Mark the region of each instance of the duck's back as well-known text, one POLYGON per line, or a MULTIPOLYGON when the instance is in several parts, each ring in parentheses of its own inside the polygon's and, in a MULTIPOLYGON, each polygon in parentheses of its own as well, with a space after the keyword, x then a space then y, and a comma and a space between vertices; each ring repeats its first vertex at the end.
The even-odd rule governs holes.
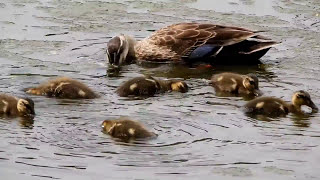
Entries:
POLYGON ((18 99, 12 96, 11 96, 4 94, 0 94, 0 114, 10 115, 14 115, 18 114, 17 105, 17 103, 18 99))
POLYGON ((135 48, 136 54, 138 60, 163 61, 183 61, 191 62, 201 60, 208 60, 212 63, 222 64, 231 63, 226 61, 232 61, 233 64, 253 64, 257 63, 256 61, 268 51, 270 47, 277 43, 257 34, 258 33, 244 28, 218 25, 212 24, 190 23, 180 23, 168 26, 158 30, 149 37, 137 43, 135 48))
POLYGON ((57 97, 64 98, 79 99, 77 98, 92 99, 98 97, 98 95, 89 88, 89 87, 82 83, 78 81, 72 79, 66 78, 62 78, 60 83, 58 78, 57 82, 61 84, 57 84, 56 88, 56 92, 55 96, 57 97))
POLYGON ((45 95, 49 97, 65 98, 70 99, 90 99, 99 97, 99 95, 97 94, 84 84, 76 80, 66 77, 61 77, 54 79, 42 84, 35 88, 30 88, 25 91, 28 93, 39 95, 45 95))
POLYGON ((289 105, 281 99, 273 97, 259 97, 250 101, 244 106, 246 114, 247 113, 258 114, 273 115, 277 116, 278 115, 284 115, 289 113, 289 105))
POLYGON ((129 120, 122 120, 118 121, 116 126, 114 128, 112 134, 114 137, 125 138, 146 138, 155 136, 155 134, 145 129, 142 125, 137 122, 129 120))
POLYGON ((238 93, 238 90, 242 85, 243 87, 242 83, 243 77, 242 79, 241 75, 233 73, 222 73, 212 76, 211 81, 212 86, 218 91, 220 91, 232 93, 238 93))
POLYGON ((127 81, 121 85, 120 86, 116 91, 117 94, 122 97, 135 96, 152 96, 159 90, 160 86, 158 82, 154 79, 151 77, 137 77, 127 81))

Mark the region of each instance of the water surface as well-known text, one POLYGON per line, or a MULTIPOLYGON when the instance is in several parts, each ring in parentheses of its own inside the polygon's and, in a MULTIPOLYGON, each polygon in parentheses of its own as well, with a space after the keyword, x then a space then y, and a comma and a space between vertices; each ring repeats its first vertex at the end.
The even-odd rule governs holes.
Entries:
POLYGON ((51 99, 43 97, 33 96, 37 115, 33 121, 26 121, 20 118, 10 119, 0 119, 0 169, 1 179, 166 179, 206 179, 210 178, 237 179, 318 179, 320 174, 318 170, 320 159, 320 114, 300 117, 292 115, 279 119, 254 118, 245 116, 239 108, 246 102, 242 97, 219 97, 207 83, 211 75, 223 71, 233 71, 243 73, 256 72, 261 80, 261 88, 265 95, 281 97, 289 101, 293 92, 302 89, 307 90, 319 107, 320 67, 319 63, 320 51, 320 5, 319 1, 281 0, 234 0, 222 1, 188 0, 184 1, 156 0, 105 1, 79 0, 2 0, 0 4, 0 91, 21 96, 25 96, 21 89, 25 87, 33 86, 50 78, 63 75, 83 81, 102 95, 101 99, 76 101, 51 99), (106 72, 107 67, 104 54, 106 43, 111 37, 120 33, 130 34, 139 39, 146 37, 153 31, 169 24, 194 21, 236 25, 259 30, 266 30, 264 34, 282 43, 269 51, 262 59, 265 65, 254 67, 214 67, 210 69, 198 69, 169 64, 160 66, 140 65, 130 65, 125 67, 119 77, 107 77, 106 72), (166 78, 183 78, 190 85, 190 90, 187 94, 167 93, 143 100, 130 100, 116 96, 113 91, 124 81, 145 74, 166 78), (100 125, 103 120, 121 116, 129 116, 143 123, 150 129, 160 135, 157 139, 133 144, 119 141, 101 133, 100 125))

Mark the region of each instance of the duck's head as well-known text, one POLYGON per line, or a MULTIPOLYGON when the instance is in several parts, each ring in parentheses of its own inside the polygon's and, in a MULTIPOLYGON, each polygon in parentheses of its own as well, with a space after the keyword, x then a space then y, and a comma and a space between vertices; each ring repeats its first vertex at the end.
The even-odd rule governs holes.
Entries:
POLYGON ((172 91, 176 91, 179 92, 184 93, 188 91, 188 86, 184 81, 176 80, 168 80, 170 81, 169 85, 170 83, 170 88, 172 91))
POLYGON ((20 114, 27 116, 31 116, 35 115, 34 107, 34 103, 33 100, 32 100, 28 98, 22 98, 24 99, 19 99, 17 103, 17 108, 20 114))
POLYGON ((254 83, 253 85, 255 89, 259 89, 259 82, 258 78, 255 74, 249 73, 251 74, 247 74, 247 75, 249 78, 251 85, 253 80, 254 83))
POLYGON ((249 74, 245 76, 243 80, 243 86, 249 91, 258 96, 262 94, 261 93, 259 89, 258 83, 258 79, 256 75, 252 74, 249 74))
POLYGON ((310 94, 305 91, 302 90, 295 92, 293 96, 292 97, 292 101, 293 105, 297 107, 302 107, 300 106, 305 105, 311 108, 312 108, 312 112, 318 112, 318 108, 311 99, 310 94))
POLYGON ((102 131, 104 131, 108 133, 111 133, 109 132, 113 129, 114 125, 114 122, 110 120, 106 120, 104 121, 103 121, 101 125, 102 129, 102 131))
POLYGON ((122 34, 121 35, 113 37, 114 38, 110 39, 107 45, 106 55, 108 63, 116 67, 118 67, 126 63, 130 63, 128 62, 132 61, 132 56, 134 56, 134 44, 135 42, 133 38, 122 34))

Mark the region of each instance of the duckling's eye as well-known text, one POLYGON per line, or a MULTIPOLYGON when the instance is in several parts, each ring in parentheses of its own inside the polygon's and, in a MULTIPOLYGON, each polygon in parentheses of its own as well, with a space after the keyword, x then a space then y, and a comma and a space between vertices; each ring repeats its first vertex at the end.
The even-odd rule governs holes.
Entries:
POLYGON ((305 96, 301 94, 297 94, 297 98, 305 98, 305 96))
POLYGON ((256 83, 253 81, 249 81, 250 85, 254 85, 256 83))
POLYGON ((26 105, 27 109, 32 109, 32 107, 28 104, 26 105))
POLYGON ((31 107, 29 104, 25 104, 26 109, 29 111, 31 111, 32 108, 31 107))

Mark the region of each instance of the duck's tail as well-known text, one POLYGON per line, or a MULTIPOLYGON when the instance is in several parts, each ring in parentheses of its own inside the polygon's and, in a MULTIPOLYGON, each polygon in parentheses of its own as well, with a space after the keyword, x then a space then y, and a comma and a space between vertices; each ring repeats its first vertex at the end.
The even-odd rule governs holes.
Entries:
POLYGON ((252 41, 248 40, 241 43, 244 45, 242 51, 239 51, 239 54, 250 54, 267 49, 269 49, 273 46, 280 43, 273 41, 262 42, 258 41, 252 41))
POLYGON ((239 43, 228 46, 223 47, 223 49, 211 60, 213 60, 212 64, 233 65, 239 64, 244 65, 257 64, 261 64, 260 58, 266 54, 270 48, 279 43, 274 41, 257 41, 256 39, 252 40, 248 39, 250 40, 245 40, 239 43))

